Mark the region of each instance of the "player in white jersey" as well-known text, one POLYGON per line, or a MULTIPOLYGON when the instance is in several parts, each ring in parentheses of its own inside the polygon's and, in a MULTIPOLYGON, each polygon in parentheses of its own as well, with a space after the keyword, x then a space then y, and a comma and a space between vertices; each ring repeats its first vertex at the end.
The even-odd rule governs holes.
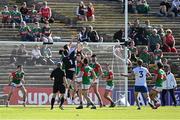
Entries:
POLYGON ((133 69, 132 72, 127 75, 122 73, 121 76, 129 77, 134 76, 135 76, 135 81, 134 94, 135 100, 138 107, 137 109, 139 110, 141 109, 140 106, 139 102, 137 96, 138 98, 138 93, 142 93, 147 100, 148 100, 148 104, 153 108, 154 106, 151 104, 148 90, 147 86, 146 77, 147 79, 147 75, 148 77, 151 76, 151 75, 148 69, 142 66, 143 62, 140 58, 137 62, 138 66, 133 69))

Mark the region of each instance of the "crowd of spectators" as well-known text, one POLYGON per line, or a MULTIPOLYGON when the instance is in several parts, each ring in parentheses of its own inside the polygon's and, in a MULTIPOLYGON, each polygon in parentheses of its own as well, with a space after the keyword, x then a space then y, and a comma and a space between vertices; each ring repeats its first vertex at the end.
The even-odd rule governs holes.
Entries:
POLYGON ((12 65, 16 65, 20 64, 25 65, 54 65, 55 63, 55 62, 52 58, 52 53, 51 46, 50 48, 47 44, 43 44, 41 47, 38 45, 34 45, 31 51, 28 52, 28 51, 25 45, 23 44, 19 45, 18 47, 18 45, 14 45, 14 46, 11 52, 10 60, 10 64, 12 65))
POLYGON ((51 8, 48 6, 46 1, 44 1, 42 7, 38 10, 36 10, 36 6, 34 4, 28 7, 24 1, 22 5, 19 10, 17 5, 13 5, 12 10, 9 10, 8 6, 4 6, 4 8, 2 12, 1 11, 2 17, 2 27, 6 27, 19 28, 19 34, 21 38, 21 41, 36 41, 40 42, 40 41, 44 42, 48 42, 52 43, 53 42, 52 35, 51 37, 52 33, 49 23, 53 23, 54 21, 52 14, 51 8), (40 23, 44 24, 44 26, 42 26, 41 28, 40 23), (34 23, 34 25, 30 24, 29 26, 29 23, 34 23))
MULTIPOLYGON (((129 22, 129 29, 128 33, 129 41, 129 48, 128 46, 129 52, 129 60, 130 58, 131 62, 135 62, 138 58, 142 59, 145 64, 145 66, 149 66, 151 64, 155 64, 159 62, 162 62, 163 56, 163 52, 172 52, 177 53, 177 51, 175 47, 175 39, 174 37, 171 29, 164 30, 163 26, 161 25, 152 25, 150 24, 150 20, 147 20, 141 23, 140 19, 136 19, 132 22, 134 23, 129 22)), ((125 30, 121 29, 120 30, 114 33, 113 40, 116 41, 120 42, 124 42, 124 31, 125 30)))
MULTIPOLYGON (((150 7, 146 0, 128 0, 128 12, 131 13, 146 14, 150 11, 150 7)), ((123 12, 124 14, 125 6, 125 5, 123 7, 123 12)), ((125 3, 125 1, 126 0, 123 0, 124 5, 125 3)))

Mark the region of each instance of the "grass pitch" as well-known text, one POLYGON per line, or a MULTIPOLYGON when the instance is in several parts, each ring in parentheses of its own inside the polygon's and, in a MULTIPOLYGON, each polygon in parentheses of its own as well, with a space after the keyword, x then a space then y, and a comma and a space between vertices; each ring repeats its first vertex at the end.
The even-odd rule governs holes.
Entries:
POLYGON ((180 107, 160 107, 159 109, 155 110, 154 110, 149 107, 142 107, 142 109, 141 110, 137 110, 135 106, 129 107, 120 107, 110 108, 106 107, 102 108, 97 108, 96 110, 92 110, 89 108, 85 108, 81 110, 77 110, 76 111, 75 106, 65 106, 63 111, 56 107, 52 110, 50 110, 49 106, 28 106, 25 108, 21 106, 11 106, 7 108, 2 106, 0 108, 0 120, 180 120, 180 107))

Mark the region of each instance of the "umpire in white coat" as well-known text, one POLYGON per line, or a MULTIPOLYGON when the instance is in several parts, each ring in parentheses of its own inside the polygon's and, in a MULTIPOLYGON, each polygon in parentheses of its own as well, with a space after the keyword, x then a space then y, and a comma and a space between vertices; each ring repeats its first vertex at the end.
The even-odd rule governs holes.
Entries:
POLYGON ((173 73, 171 73, 171 70, 169 65, 165 65, 164 68, 165 73, 166 71, 166 78, 167 78, 163 83, 162 98, 162 106, 165 106, 166 104, 166 100, 165 96, 166 98, 166 93, 169 92, 174 104, 175 107, 177 104, 174 91, 176 89, 177 85, 175 78, 173 73))

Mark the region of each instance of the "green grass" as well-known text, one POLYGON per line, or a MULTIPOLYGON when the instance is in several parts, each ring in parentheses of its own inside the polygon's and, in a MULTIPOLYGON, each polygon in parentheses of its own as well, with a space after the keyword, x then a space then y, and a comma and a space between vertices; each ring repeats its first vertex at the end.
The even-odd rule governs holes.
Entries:
POLYGON ((50 120, 98 120, 146 120, 179 120, 180 118, 180 107, 161 107, 157 110, 153 110, 149 107, 144 107, 143 106, 141 110, 136 110, 136 107, 120 107, 110 108, 106 107, 102 108, 97 108, 96 110, 92 110, 88 108, 84 108, 83 110, 76 110, 73 105, 73 107, 65 107, 65 110, 60 110, 59 108, 55 108, 51 111, 48 106, 44 107, 40 106, 41 107, 28 106, 24 108, 20 106, 11 106, 8 108, 0 106, 0 120, 50 120))

